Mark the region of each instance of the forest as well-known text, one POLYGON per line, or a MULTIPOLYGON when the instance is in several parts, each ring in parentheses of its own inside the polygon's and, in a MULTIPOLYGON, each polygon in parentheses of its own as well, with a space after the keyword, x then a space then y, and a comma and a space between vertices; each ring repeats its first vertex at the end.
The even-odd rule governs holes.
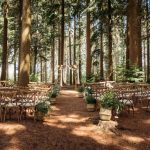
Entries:
POLYGON ((149 128, 150 122, 150 0, 0 0, 0 9, 0 150, 150 150, 150 132, 149 128))
POLYGON ((20 84, 27 85, 29 81, 48 82, 60 82, 62 77, 62 84, 74 84, 75 82, 79 84, 87 81, 90 82, 95 82, 103 80, 128 81, 142 81, 149 82, 150 70, 149 62, 150 36, 150 7, 149 0, 128 0, 91 0, 49 0, 51 1, 43 0, 38 1, 34 0, 24 0, 23 2, 20 0, 6 0, 1 1, 0 16, 0 36, 1 76, 1 80, 11 80, 20 84))

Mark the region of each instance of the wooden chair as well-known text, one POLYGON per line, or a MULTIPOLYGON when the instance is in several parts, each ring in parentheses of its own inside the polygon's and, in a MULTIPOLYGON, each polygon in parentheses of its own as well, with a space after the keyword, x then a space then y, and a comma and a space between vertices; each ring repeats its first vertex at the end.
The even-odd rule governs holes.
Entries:
POLYGON ((129 114, 130 112, 130 107, 132 109, 133 113, 134 116, 134 94, 131 90, 131 93, 128 89, 127 91, 119 91, 122 93, 120 93, 122 96, 121 95, 120 100, 123 104, 126 109, 127 106, 128 112, 129 114))
POLYGON ((19 92, 19 96, 18 97, 20 103, 21 103, 20 107, 21 105, 21 118, 22 118, 23 114, 26 119, 28 113, 28 115, 32 115, 35 121, 35 107, 37 103, 38 99, 38 94, 37 96, 38 92, 36 91, 20 90, 19 92))
POLYGON ((12 115, 12 114, 16 114, 17 116, 18 122, 20 119, 20 103, 18 103, 18 101, 16 99, 17 91, 2 91, 1 94, 1 99, 3 102, 3 106, 2 104, 3 109, 2 120, 5 121, 6 119, 6 117, 8 114, 10 119, 12 115))

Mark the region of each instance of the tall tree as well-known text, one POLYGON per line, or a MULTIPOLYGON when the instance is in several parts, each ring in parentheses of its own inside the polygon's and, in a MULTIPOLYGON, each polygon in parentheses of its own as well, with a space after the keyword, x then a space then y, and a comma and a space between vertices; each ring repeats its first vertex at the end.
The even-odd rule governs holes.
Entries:
MULTIPOLYGON (((51 80, 53 84, 55 80, 54 66, 55 58, 55 54, 54 56, 55 52, 55 38, 54 34, 56 33, 53 33, 52 39, 52 43, 51 56, 51 80)), ((53 24, 53 31, 55 31, 55 24, 53 24)))
POLYGON ((100 79, 102 79, 103 81, 104 77, 104 73, 103 60, 104 62, 103 57, 103 53, 104 55, 103 48, 103 23, 101 23, 101 29, 100 42, 100 79))
POLYGON ((64 0, 62 0, 61 3, 61 16, 62 14, 61 21, 61 36, 60 51, 60 61, 61 69, 60 67, 61 71, 61 80, 60 84, 62 87, 63 83, 63 68, 62 67, 64 63, 64 7, 65 3, 64 5, 64 0))
MULTIPOLYGON (((68 24, 69 28, 69 34, 68 32, 69 36, 68 34, 69 38, 69 64, 71 67, 72 63, 72 53, 71 40, 71 26, 70 19, 68 24)), ((72 85, 72 70, 70 68, 70 85, 72 85)))
POLYGON ((146 0, 146 33, 147 37, 146 35, 147 47, 147 80, 149 80, 150 78, 150 65, 149 63, 150 59, 149 61, 150 57, 150 41, 149 28, 149 20, 148 22, 149 18, 149 7, 150 5, 149 0, 146 0))
POLYGON ((8 11, 8 4, 7 0, 6 0, 2 3, 3 15, 4 20, 3 31, 3 44, 2 59, 2 69, 1 76, 1 80, 5 80, 7 79, 8 65, 8 48, 7 44, 8 36, 7 38, 8 34, 8 17, 7 19, 8 11))
POLYGON ((141 41, 141 19, 140 15, 141 5, 141 0, 128 0, 127 15, 127 56, 127 66, 143 67, 142 66, 142 61, 141 41))
POLYGON ((23 6, 22 11, 23 9, 22 16, 22 24, 21 41, 21 45, 20 60, 19 77, 19 85, 23 86, 27 86, 29 82, 30 66, 30 39, 31 41, 30 36, 31 19, 30 1, 31 0, 23 0, 23 6))
POLYGON ((18 69, 18 80, 19 82, 19 78, 20 74, 19 76, 20 71, 19 70, 20 70, 20 66, 21 62, 20 63, 21 59, 20 56, 21 58, 21 41, 22 35, 21 37, 22 27, 22 10, 23 4, 23 0, 19 0, 19 15, 18 19, 19 29, 19 58, 18 69))
MULTIPOLYGON (((90 37, 91 33, 90 22, 91 24, 90 17, 90 13, 88 9, 87 12, 86 18, 87 16, 86 21, 86 56, 87 54, 86 59, 86 78, 88 78, 91 73, 91 52, 90 37)), ((88 7, 90 3, 90 0, 86 0, 87 6, 88 7)))
POLYGON ((108 57, 108 62, 109 60, 108 65, 109 65, 108 68, 108 78, 109 80, 113 80, 113 68, 112 53, 112 19, 111 12, 112 14, 111 4, 111 0, 108 0, 108 50, 109 48, 108 57))

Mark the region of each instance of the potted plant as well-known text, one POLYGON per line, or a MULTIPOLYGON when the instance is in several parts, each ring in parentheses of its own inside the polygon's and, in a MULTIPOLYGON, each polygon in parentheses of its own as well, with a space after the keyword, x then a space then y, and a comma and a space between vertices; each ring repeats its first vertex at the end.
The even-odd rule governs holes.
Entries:
POLYGON ((85 87, 84 94, 84 98, 86 98, 86 96, 94 94, 93 93, 93 89, 90 87, 85 87))
POLYGON ((87 95, 85 98, 85 100, 87 104, 87 110, 90 111, 95 111, 96 103, 96 99, 91 95, 87 95))
POLYGON ((78 95, 77 96, 81 98, 83 98, 84 86, 80 86, 78 89, 78 95))
POLYGON ((103 94, 102 95, 99 100, 100 100, 100 110, 99 115, 100 113, 100 119, 102 120, 109 121, 111 119, 112 115, 112 109, 119 110, 121 110, 122 106, 123 106, 121 102, 117 99, 117 94, 115 92, 111 91, 107 91, 103 94))
POLYGON ((40 103, 36 104, 35 109, 35 116, 36 120, 38 120, 43 121, 43 120, 45 116, 48 112, 50 107, 50 103, 45 101, 41 101, 43 102, 38 102, 40 103))
POLYGON ((50 91, 48 95, 50 103, 53 104, 56 102, 57 92, 56 90, 52 90, 51 93, 50 91))

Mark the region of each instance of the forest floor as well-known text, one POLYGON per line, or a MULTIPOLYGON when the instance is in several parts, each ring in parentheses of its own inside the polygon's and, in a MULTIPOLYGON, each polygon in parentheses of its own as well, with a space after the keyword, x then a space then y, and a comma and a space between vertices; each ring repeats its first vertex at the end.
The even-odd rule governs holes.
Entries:
POLYGON ((5 123, 0 122, 0 150, 150 150, 150 111, 147 111, 146 108, 136 108, 134 116, 125 112, 120 116, 118 120, 119 126, 118 132, 108 132, 110 133, 100 131, 98 127, 99 113, 98 111, 92 112, 87 112, 86 108, 86 104, 82 98, 77 98, 75 91, 69 90, 64 90, 60 92, 63 94, 58 96, 56 104, 52 106, 52 111, 49 118, 46 118, 44 122, 35 122, 29 119, 20 121, 21 122, 13 121, 9 121, 3 122, 5 123))

